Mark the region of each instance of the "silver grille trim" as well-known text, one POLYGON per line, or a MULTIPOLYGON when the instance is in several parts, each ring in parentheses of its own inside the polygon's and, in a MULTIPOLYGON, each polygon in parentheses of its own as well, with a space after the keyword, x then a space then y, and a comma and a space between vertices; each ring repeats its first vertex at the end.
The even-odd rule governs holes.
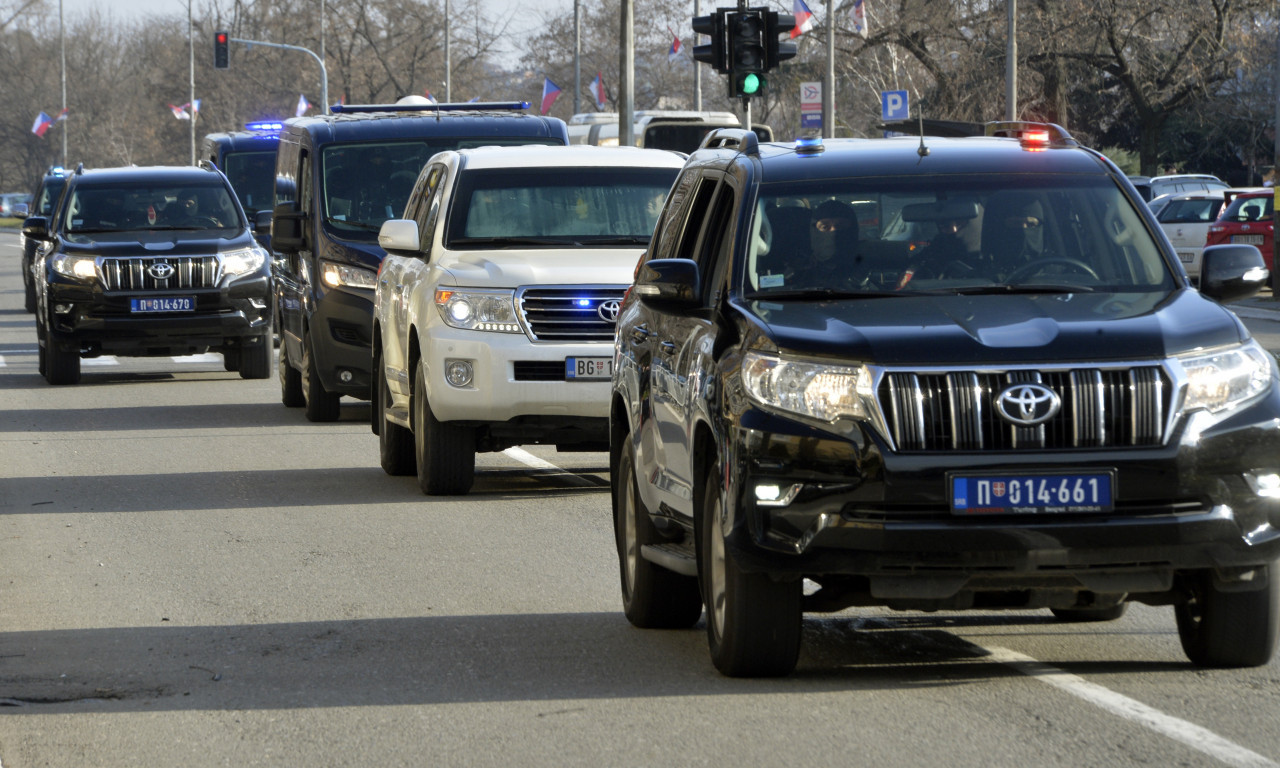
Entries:
POLYGON ((1145 363, 1068 367, 1032 367, 992 370, 919 369, 915 370, 877 369, 876 399, 895 449, 902 452, 1042 450, 1096 448, 1149 447, 1163 444, 1172 425, 1174 379, 1162 365, 1145 363), (1029 427, 1012 424, 1000 416, 993 400, 1004 388, 1017 383, 1037 383, 1055 392, 1063 403, 1059 412, 1046 422, 1029 427))
POLYGON ((98 259, 98 273, 106 291, 169 291, 178 289, 216 288, 221 278, 221 262, 217 255, 199 256, 106 257, 98 259), (163 280, 152 276, 147 272, 154 264, 170 264, 174 269, 173 275, 163 280))
POLYGON ((604 320, 598 309, 602 302, 621 301, 627 286, 607 285, 584 285, 579 286, 539 286, 522 288, 517 291, 516 302, 520 318, 531 339, 536 342, 600 342, 612 344, 617 323, 604 320), (588 305, 579 305, 581 300, 586 300, 588 305))

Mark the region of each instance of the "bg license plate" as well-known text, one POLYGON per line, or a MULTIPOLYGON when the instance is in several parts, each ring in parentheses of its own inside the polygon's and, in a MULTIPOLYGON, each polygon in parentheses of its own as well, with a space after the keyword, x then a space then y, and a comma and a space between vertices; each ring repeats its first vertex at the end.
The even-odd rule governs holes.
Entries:
POLYGON ((194 311, 195 297, 159 297, 155 298, 131 298, 131 313, 178 312, 189 312, 194 311))
POLYGON ((613 357, 571 357, 566 359, 565 376, 567 380, 608 380, 612 378, 613 357))
POLYGON ((1086 474, 1064 474, 1006 475, 992 474, 974 475, 954 474, 950 476, 951 492, 951 512, 956 515, 1097 513, 1112 511, 1114 477, 1112 473, 1090 473, 1086 474))

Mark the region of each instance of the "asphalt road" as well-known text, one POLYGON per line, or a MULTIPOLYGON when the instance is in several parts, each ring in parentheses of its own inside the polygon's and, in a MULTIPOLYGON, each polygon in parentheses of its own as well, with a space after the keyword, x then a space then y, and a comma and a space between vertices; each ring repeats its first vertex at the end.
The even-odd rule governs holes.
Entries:
MULTIPOLYGON (((276 380, 249 382, 223 371, 220 358, 101 360, 85 366, 81 385, 51 388, 37 375, 34 321, 22 309, 15 237, 0 234, 0 761, 4 768, 40 766, 658 766, 897 765, 998 766, 1277 765, 1280 761, 1280 663, 1249 670, 1195 670, 1182 656, 1171 610, 1134 606, 1121 621, 1091 625, 1057 624, 1048 612, 902 613, 863 609, 807 618, 799 671, 784 680, 726 680, 708 662, 704 626, 688 631, 635 631, 621 615, 603 455, 531 450, 481 455, 475 491, 463 498, 427 499, 410 479, 382 473, 366 404, 350 402, 338 424, 316 425, 280 405, 276 380)), ((1269 307, 1255 302, 1253 323, 1280 341, 1269 307)))

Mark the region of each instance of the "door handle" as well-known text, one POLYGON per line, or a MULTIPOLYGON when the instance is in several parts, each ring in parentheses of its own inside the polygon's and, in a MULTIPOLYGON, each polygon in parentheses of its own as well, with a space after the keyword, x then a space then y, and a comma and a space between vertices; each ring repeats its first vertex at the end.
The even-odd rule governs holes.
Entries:
POLYGON ((659 345, 663 353, 670 355, 675 353, 677 348, 676 344, 670 341, 662 341, 659 345))

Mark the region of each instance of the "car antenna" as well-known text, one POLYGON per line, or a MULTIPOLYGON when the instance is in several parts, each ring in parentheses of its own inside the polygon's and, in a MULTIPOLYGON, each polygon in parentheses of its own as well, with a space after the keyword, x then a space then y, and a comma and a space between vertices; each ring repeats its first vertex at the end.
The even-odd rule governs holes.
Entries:
POLYGON ((922 109, 918 111, 918 119, 920 143, 916 153, 922 158, 928 156, 930 152, 929 148, 924 144, 923 113, 922 109))

